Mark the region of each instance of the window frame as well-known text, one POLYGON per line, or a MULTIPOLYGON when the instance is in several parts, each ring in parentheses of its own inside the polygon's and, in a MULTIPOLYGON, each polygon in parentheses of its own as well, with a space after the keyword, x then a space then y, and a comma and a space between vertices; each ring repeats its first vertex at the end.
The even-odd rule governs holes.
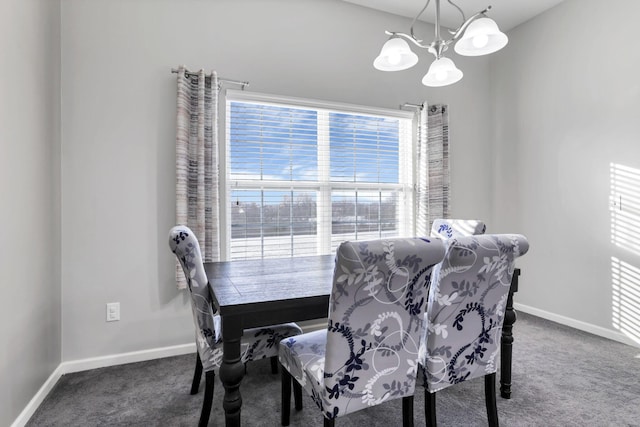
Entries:
MULTIPOLYGON (((232 102, 245 102, 317 110, 319 124, 322 119, 328 121, 329 113, 333 112, 400 119, 400 133, 404 135, 398 143, 409 145, 399 149, 399 184, 394 183, 338 182, 318 176, 318 182, 296 181, 295 189, 306 189, 318 191, 318 203, 331 204, 331 189, 356 191, 379 190, 392 190, 397 192, 399 185, 403 187, 399 194, 403 199, 399 204, 400 210, 399 227, 398 231, 400 236, 415 235, 415 222, 416 158, 416 117, 414 112, 311 99, 228 89, 220 99, 220 126, 218 162, 219 175, 220 219, 220 256, 222 261, 231 260, 231 193, 237 189, 250 188, 237 181, 232 181, 230 177, 230 162, 227 157, 230 152, 230 135, 228 123, 230 112, 227 107, 232 102), (323 188, 322 181, 329 182, 329 189, 323 188), (321 197, 329 197, 322 201, 321 197)), ((326 215, 318 215, 319 253, 330 253, 331 243, 331 218, 326 215)), ((263 181, 265 190, 292 190, 291 181, 263 181)), ((323 155, 327 161, 330 152, 328 136, 322 138, 319 134, 318 139, 319 148, 318 152, 319 160, 323 155)))

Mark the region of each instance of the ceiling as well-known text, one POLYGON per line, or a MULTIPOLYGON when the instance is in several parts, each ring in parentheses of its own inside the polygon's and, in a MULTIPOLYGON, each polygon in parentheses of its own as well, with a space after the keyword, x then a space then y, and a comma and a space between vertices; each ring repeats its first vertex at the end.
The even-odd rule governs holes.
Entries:
MULTIPOLYGON (((464 11, 467 18, 491 5, 491 10, 486 14, 496 21, 502 31, 507 31, 562 2, 564 0, 458 0, 454 2, 464 11)), ((343 1, 406 17, 413 19, 426 3, 426 0, 343 0, 343 1)), ((449 28, 456 28, 463 22, 459 11, 445 0, 441 0, 441 26, 449 28)), ((424 22, 435 23, 435 1, 431 0, 427 9, 419 19, 424 22)), ((388 30, 401 31, 405 29, 390 29, 388 30)))

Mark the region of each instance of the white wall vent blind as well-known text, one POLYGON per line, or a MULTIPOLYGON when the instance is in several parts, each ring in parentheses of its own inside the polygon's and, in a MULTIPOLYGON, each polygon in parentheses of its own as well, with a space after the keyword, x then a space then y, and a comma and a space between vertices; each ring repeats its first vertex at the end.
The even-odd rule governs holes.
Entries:
POLYGON ((229 232, 227 259, 237 259, 300 256, 332 253, 340 242, 347 240, 361 240, 406 235, 412 222, 413 181, 411 118, 366 114, 361 111, 353 112, 320 106, 292 104, 259 100, 237 100, 227 97, 227 127, 226 198, 229 232))

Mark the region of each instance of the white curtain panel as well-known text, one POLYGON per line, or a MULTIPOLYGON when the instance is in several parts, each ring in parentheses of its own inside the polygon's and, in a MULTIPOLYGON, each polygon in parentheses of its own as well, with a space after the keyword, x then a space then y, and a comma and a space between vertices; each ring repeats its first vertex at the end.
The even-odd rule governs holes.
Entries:
MULTIPOLYGON (((219 91, 218 78, 215 71, 208 75, 202 70, 193 73, 180 66, 177 75, 177 118, 176 147, 176 224, 185 225, 193 230, 200 244, 204 261, 219 261, 218 157, 218 97, 219 91)), ((183 290, 187 286, 181 266, 176 263, 176 279, 178 288, 183 290)))
POLYGON ((425 103, 420 110, 417 129, 418 153, 417 202, 416 227, 416 236, 429 236, 433 219, 450 217, 450 204, 449 185, 450 181, 449 162, 449 141, 448 106, 439 104, 429 106, 425 103))

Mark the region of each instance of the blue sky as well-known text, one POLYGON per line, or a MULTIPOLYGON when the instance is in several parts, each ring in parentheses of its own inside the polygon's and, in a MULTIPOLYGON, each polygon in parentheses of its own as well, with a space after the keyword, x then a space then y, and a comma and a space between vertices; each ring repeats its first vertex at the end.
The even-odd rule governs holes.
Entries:
MULTIPOLYGON (((264 179, 317 181, 318 154, 316 142, 318 137, 318 114, 315 110, 231 102, 230 144, 231 180, 246 177, 256 178, 261 172, 264 179)), ((399 178, 398 153, 398 140, 399 126, 397 120, 370 116, 336 113, 329 113, 328 137, 330 144, 330 172, 332 181, 397 183, 399 178)))

